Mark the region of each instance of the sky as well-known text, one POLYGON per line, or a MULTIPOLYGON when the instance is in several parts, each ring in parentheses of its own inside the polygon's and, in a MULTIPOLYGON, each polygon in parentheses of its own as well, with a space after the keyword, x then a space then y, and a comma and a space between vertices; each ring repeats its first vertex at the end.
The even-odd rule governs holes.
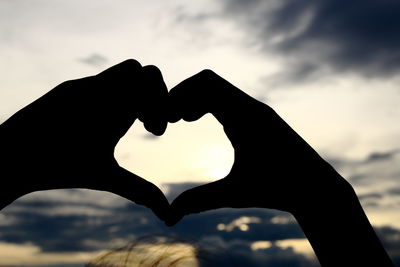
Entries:
MULTIPOLYGON (((395 0, 355 0, 350 2, 333 0, 250 0, 186 1, 182 0, 122 1, 0 0, 0 122, 65 80, 93 75, 128 58, 135 58, 143 65, 153 64, 160 68, 168 88, 206 68, 211 69, 245 92, 269 105, 353 185, 368 216, 391 255, 400 263, 400 127, 399 50, 400 3, 395 0)), ((76 189, 32 193, 18 200, 0 212, 0 265, 38 264, 42 266, 82 265, 103 251, 116 247, 140 237, 140 233, 189 236, 201 245, 209 240, 232 255, 238 255, 234 260, 253 266, 291 262, 291 266, 309 266, 315 259, 303 234, 291 216, 274 210, 218 210, 190 216, 175 227, 166 229, 149 211, 112 194, 76 189)), ((170 125, 163 137, 155 137, 145 131, 141 123, 137 121, 117 146, 115 155, 120 165, 155 183, 171 198, 188 187, 225 177, 233 163, 233 150, 220 125, 212 116, 208 115, 196 122, 170 125)))

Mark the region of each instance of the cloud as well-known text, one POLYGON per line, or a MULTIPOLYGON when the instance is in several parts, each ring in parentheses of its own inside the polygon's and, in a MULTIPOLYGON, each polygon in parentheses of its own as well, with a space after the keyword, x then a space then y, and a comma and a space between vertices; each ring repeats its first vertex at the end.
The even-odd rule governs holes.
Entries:
POLYGON ((328 158, 327 161, 331 163, 338 172, 352 184, 363 206, 368 213, 370 207, 379 207, 383 211, 386 209, 400 208, 399 195, 400 197, 399 190, 396 185, 398 183, 400 175, 400 158, 399 149, 396 148, 385 151, 373 151, 362 159, 349 159, 337 157, 335 158, 328 158))
POLYGON ((400 153, 400 150, 398 149, 394 149, 396 150, 393 150, 385 152, 374 152, 369 155, 365 160, 365 163, 369 163, 377 161, 390 160, 397 154, 400 153))
POLYGON ((271 49, 296 57, 297 67, 297 73, 302 73, 306 76, 317 71, 322 67, 326 66, 338 72, 349 70, 366 75, 382 76, 386 77, 397 73, 400 67, 400 53, 397 49, 400 43, 400 36, 396 33, 400 25, 400 3, 395 0, 379 1, 371 0, 363 1, 359 0, 350 2, 330 0, 287 0, 267 3, 257 0, 246 1, 242 0, 225 0, 225 13, 233 18, 241 16, 247 30, 255 32, 264 49, 271 49))
POLYGON ((226 240, 232 240, 239 239, 248 241, 267 240, 275 240, 304 238, 304 233, 295 221, 285 224, 277 224, 272 219, 282 213, 274 210, 258 209, 247 209, 243 210, 231 209, 219 209, 203 213, 187 216, 174 227, 169 230, 176 235, 190 237, 196 241, 203 236, 208 235, 217 235, 226 240), (238 223, 238 220, 243 220, 243 218, 255 218, 258 223, 248 223, 242 222, 238 223))
POLYGON ((217 236, 208 236, 200 241, 197 245, 201 248, 204 248, 206 256, 203 256, 201 252, 199 256, 201 266, 264 266, 308 266, 310 267, 319 265, 315 258, 306 256, 297 252, 291 247, 282 246, 277 243, 273 243, 269 246, 262 249, 253 250, 250 243, 239 239, 227 241, 217 236))
MULTIPOLYGON (((0 242, 25 249, 27 244, 48 257, 65 253, 76 255, 80 252, 87 255, 100 250, 116 248, 135 241, 144 236, 160 236, 174 237, 204 249, 207 255, 220 255, 214 266, 232 266, 232 262, 238 266, 318 266, 312 256, 304 254, 304 244, 307 244, 302 230, 290 214, 274 210, 264 209, 220 209, 187 216, 173 228, 167 227, 153 215, 149 209, 131 203, 124 199, 109 193, 79 189, 69 189, 33 193, 18 200, 1 212, 0 222, 0 242), (65 209, 69 212, 59 212, 65 209)), ((394 255, 400 251, 400 245, 396 239, 400 229, 390 228, 378 228, 380 236, 394 255)), ((176 195, 186 189, 199 184, 193 183, 169 184, 168 196, 176 195)), ((379 194, 366 194, 361 197, 367 199, 380 199, 379 194)), ((213 257, 209 263, 207 257, 203 258, 208 266, 213 266, 213 257)))
MULTIPOLYGON (((197 25, 207 25, 207 21, 219 19, 236 25, 236 30, 244 33, 243 42, 248 49, 256 49, 268 55, 273 55, 282 58, 285 63, 281 71, 266 77, 271 83, 294 82, 311 80, 332 73, 355 73, 365 77, 374 77, 387 78, 397 75, 400 68, 400 53, 398 49, 400 42, 400 36, 397 31, 400 26, 400 2, 393 0, 378 1, 372 0, 341 1, 329 0, 294 0, 272 1, 250 0, 223 0, 218 15, 216 11, 205 11, 194 14, 189 10, 183 15, 184 10, 179 10, 179 23, 189 23, 197 25)), ((214 31, 209 29, 210 34, 214 31)))
MULTIPOLYGON (((3 214, 0 213, 0 226, 7 226, 12 225, 18 222, 17 218, 14 216, 7 216, 3 214)), ((1 238, 1 233, 0 236, 1 238)))
POLYGON ((41 251, 48 252, 64 251, 68 252, 91 251, 99 248, 96 244, 100 242, 107 243, 114 242, 120 237, 127 241, 134 237, 133 233, 142 235, 150 234, 153 230, 163 228, 163 223, 156 219, 152 212, 144 207, 132 203, 111 193, 81 189, 69 189, 67 190, 56 190, 32 193, 18 200, 3 210, 1 219, 4 223, 0 225, 0 239, 6 242, 20 244, 30 242, 40 247, 41 251), (97 242, 92 242, 88 240, 96 240, 97 242))
POLYGON ((146 133, 142 135, 142 138, 146 140, 151 140, 149 141, 153 140, 157 140, 158 138, 159 137, 151 133, 146 133))
POLYGON ((366 199, 381 199, 383 197, 382 194, 376 193, 366 193, 368 194, 363 194, 358 196, 361 201, 365 200, 366 199))
POLYGON ((396 188, 391 188, 387 190, 387 192, 389 195, 400 196, 400 187, 394 187, 396 188))
POLYGON ((381 202, 379 202, 383 199, 384 195, 379 193, 373 192, 369 193, 357 195, 363 207, 367 208, 370 207, 377 207, 381 205, 381 202))
POLYGON ((0 266, 26 266, 33 265, 37 266, 58 267, 74 267, 83 266, 76 263, 82 263, 82 259, 88 261, 95 257, 100 252, 74 253, 40 253, 40 247, 30 244, 22 244, 20 245, 0 242, 0 266), (59 264, 61 262, 64 264, 59 264))
POLYGON ((400 230, 389 226, 385 226, 385 227, 374 228, 383 245, 388 253, 391 257, 396 266, 400 266, 400 230))
POLYGON ((336 157, 327 157, 327 161, 340 173, 356 187, 356 189, 369 186, 375 190, 385 191, 385 186, 392 186, 393 182, 397 181, 400 176, 400 170, 398 166, 400 162, 399 149, 393 149, 386 151, 373 151, 363 159, 351 159, 336 157))
MULTIPOLYGON (((17 244, 24 244, 29 242, 39 247, 44 252, 68 252, 91 251, 111 247, 117 243, 128 242, 136 237, 156 234, 174 235, 195 240, 199 240, 205 236, 214 235, 219 236, 225 240, 241 239, 250 242, 257 240, 277 240, 299 238, 304 238, 302 231, 294 221, 277 219, 279 216, 283 218, 290 215, 278 211, 262 209, 248 209, 244 210, 230 209, 222 209, 188 216, 175 227, 169 228, 159 221, 149 209, 129 202, 124 199, 109 193, 80 189, 70 189, 66 190, 55 190, 32 193, 16 201, 1 212, 0 241, 17 244), (219 230, 217 226, 221 223, 227 225, 233 225, 232 230, 228 232, 219 230), (242 225, 246 225, 244 230, 242 225)), ((170 194, 175 194, 189 186, 195 186, 195 184, 177 184, 176 186, 170 185, 170 194)))
POLYGON ((64 203, 87 204, 92 204, 95 199, 96 203, 101 206, 110 208, 121 207, 126 205, 127 201, 120 197, 114 194, 110 193, 101 192, 87 189, 66 189, 64 190, 55 190, 41 191, 40 194, 31 194, 24 196, 19 200, 24 203, 35 201, 46 202, 58 203, 56 202, 64 203), (98 197, 101 195, 101 198, 98 197))
POLYGON ((167 191, 166 195, 167 199, 171 201, 174 199, 183 192, 191 188, 197 187, 198 186, 202 184, 202 183, 191 182, 187 182, 185 183, 171 183, 165 184, 167 191))
POLYGON ((107 62, 108 64, 108 59, 105 57, 99 54, 94 53, 85 58, 79 59, 80 62, 97 67, 99 67, 104 66, 107 62))

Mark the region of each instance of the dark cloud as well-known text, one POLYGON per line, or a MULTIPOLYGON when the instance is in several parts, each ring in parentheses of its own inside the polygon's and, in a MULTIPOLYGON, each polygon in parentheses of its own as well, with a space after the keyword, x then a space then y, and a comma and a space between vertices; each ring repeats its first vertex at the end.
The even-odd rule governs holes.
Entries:
POLYGON ((392 188, 386 191, 386 193, 388 193, 390 195, 400 196, 400 187, 395 187, 397 188, 392 188))
POLYGON ((105 56, 95 53, 92 54, 85 58, 79 59, 80 62, 90 65, 98 67, 104 66, 107 62, 108 64, 108 60, 105 56))
POLYGON ((203 213, 186 216, 183 220, 170 230, 175 234, 193 238, 191 239, 197 240, 203 236, 208 235, 217 235, 226 240, 230 240, 239 239, 248 241, 267 240, 272 240, 293 239, 304 238, 304 235, 301 229, 295 221, 284 224, 273 223, 271 219, 281 214, 281 212, 263 209, 248 209, 244 210, 230 209, 220 209, 203 213), (239 227, 240 222, 236 221, 243 217, 252 218, 256 218, 260 221, 256 223, 243 223, 248 226, 248 230, 244 231, 239 227), (231 231, 223 230, 218 230, 218 225, 222 224, 225 226, 230 225, 234 226, 236 222, 237 227, 232 227, 231 231))
POLYGON ((112 245, 112 241, 119 238, 128 241, 138 234, 143 235, 150 234, 157 230, 167 228, 153 214, 150 210, 109 193, 86 190, 69 189, 71 190, 58 190, 34 193, 16 201, 1 212, 6 218, 11 217, 16 223, 0 225, 0 239, 5 242, 16 243, 22 243, 31 242, 39 247, 44 251, 60 252, 65 251, 91 251, 104 248, 112 245), (60 198, 55 197, 59 194, 60 198))
MULTIPOLYGON (((287 61, 285 70, 266 78, 272 83, 279 83, 291 81, 299 81, 311 79, 333 72, 340 73, 344 72, 361 74, 365 77, 390 77, 397 74, 400 69, 400 36, 398 32, 400 25, 400 2, 396 0, 360 0, 348 1, 326 0, 291 0, 273 1, 251 0, 223 0, 220 12, 220 19, 234 22, 239 30, 245 33, 245 43, 250 47, 260 49, 268 54, 273 54, 281 56, 287 61)), ((186 16, 180 15, 180 22, 201 24, 205 21, 216 18, 215 12, 205 12, 198 14, 191 14, 188 10, 186 16), (190 16, 194 19, 186 19, 190 16)))
POLYGON ((400 230, 389 226, 385 226, 383 227, 375 228, 375 230, 383 245, 391 257, 392 260, 396 266, 400 266, 400 230))
POLYGON ((245 23, 246 30, 256 34, 264 49, 282 52, 290 57, 294 56, 298 67, 293 73, 300 74, 298 78, 306 77, 310 74, 315 73, 325 66, 339 72, 346 71, 354 71, 365 75, 384 76, 389 76, 397 73, 400 68, 400 53, 398 49, 400 42, 400 36, 397 31, 400 26, 400 2, 396 0, 385 0, 381 1, 371 0, 340 1, 332 0, 290 0, 278 1, 242 0, 225 0, 225 12, 234 18, 241 17, 240 23, 245 23))
MULTIPOLYGON (((276 244, 279 240, 296 239, 303 240, 305 236, 299 226, 290 214, 268 209, 221 209, 188 216, 172 228, 167 227, 153 215, 150 210, 109 193, 86 190, 69 189, 34 193, 18 200, 1 212, 0 225, 0 241, 4 242, 22 244, 29 242, 37 246, 44 252, 68 252, 97 251, 103 249, 115 248, 134 241, 143 236, 172 236, 205 249, 208 255, 218 255, 218 261, 207 261, 207 257, 202 259, 207 266, 318 266, 317 262, 296 252, 290 247, 282 247, 276 244), (252 249, 251 244, 256 241, 269 241, 271 246, 261 249, 252 249)), ((379 229, 380 236, 392 253, 398 253, 400 249, 397 238, 399 230, 392 228, 379 229)), ((182 184, 169 184, 169 198, 183 190, 199 185, 195 183, 184 183, 182 184)), ((362 198, 380 199, 378 194, 365 194, 362 198)))
MULTIPOLYGON (((259 240, 276 240, 300 238, 304 238, 302 231, 295 221, 285 220, 281 223, 271 220, 277 216, 284 217, 291 216, 278 211, 263 209, 221 209, 194 215, 188 216, 173 228, 169 228, 156 218, 150 210, 108 193, 85 190, 69 189, 71 190, 56 190, 31 194, 18 200, 1 212, 2 216, 0 226, 0 241, 14 243, 21 243, 31 242, 39 247, 44 251, 90 251, 109 247, 113 240, 121 239, 127 242, 131 239, 140 236, 159 234, 179 236, 192 240, 199 240, 206 236, 218 236, 227 242, 238 239, 248 242, 259 240), (258 218, 256 223, 244 222, 248 227, 247 231, 243 231, 236 227, 229 231, 222 231, 217 229, 218 224, 235 225, 235 221, 244 217, 258 218), (70 199, 66 196, 70 195, 70 199)), ((178 184, 169 186, 171 194, 176 194, 189 187, 194 187, 198 184, 178 184)))

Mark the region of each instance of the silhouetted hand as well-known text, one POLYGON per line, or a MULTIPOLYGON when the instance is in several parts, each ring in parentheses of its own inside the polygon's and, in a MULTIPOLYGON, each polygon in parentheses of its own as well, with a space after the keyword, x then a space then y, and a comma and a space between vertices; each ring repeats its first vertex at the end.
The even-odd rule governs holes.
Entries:
POLYGON ((169 204, 164 195, 155 185, 120 167, 114 157, 114 147, 138 117, 143 122, 146 129, 156 135, 160 135, 166 130, 167 120, 164 116, 168 91, 158 68, 151 66, 142 67, 136 60, 127 60, 106 70, 95 76, 64 82, 31 104, 19 111, 0 126, 1 165, 0 209, 4 207, 20 196, 34 191, 64 188, 84 188, 109 191, 152 209, 157 216, 164 220, 168 214, 169 204))
POLYGON ((169 121, 174 122, 182 118, 187 121, 197 120, 208 112, 212 113, 221 124, 235 151, 235 160, 231 171, 228 176, 221 180, 186 191, 173 201, 172 206, 177 216, 175 219, 187 214, 224 207, 260 207, 277 209, 292 212, 312 204, 320 193, 333 186, 339 186, 345 182, 329 165, 268 106, 252 98, 209 70, 205 70, 182 82, 170 91, 170 98, 171 104, 174 110, 169 121), (327 172, 333 174, 327 176, 327 172))
POLYGON ((205 70, 184 81, 171 90, 169 94, 171 105, 170 123, 182 119, 193 122, 207 113, 212 113, 221 124, 235 151, 235 161, 229 174, 223 179, 188 190, 177 197, 171 204, 171 218, 167 221, 167 225, 173 225, 186 215, 212 209, 227 207, 239 208, 252 207, 271 208, 291 212, 299 223, 312 246, 322 266, 394 266, 381 244, 367 218, 352 187, 269 107, 247 95, 211 71, 205 70))

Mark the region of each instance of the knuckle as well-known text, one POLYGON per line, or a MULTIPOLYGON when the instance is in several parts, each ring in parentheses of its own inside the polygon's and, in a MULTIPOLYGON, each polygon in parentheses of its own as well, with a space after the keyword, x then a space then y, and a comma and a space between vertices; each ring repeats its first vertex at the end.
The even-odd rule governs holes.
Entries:
POLYGON ((128 59, 124 61, 120 64, 122 64, 127 67, 130 68, 140 68, 141 66, 141 65, 137 60, 133 59, 128 59))
MULTIPOLYGON (((213 85, 222 84, 220 83, 224 80, 219 75, 212 70, 208 69, 204 69, 198 74, 198 78, 201 82, 201 84, 213 85)), ((208 88, 209 88, 209 86, 205 87, 208 88)))
POLYGON ((162 76, 162 74, 159 68, 153 65, 147 65, 143 67, 143 70, 147 75, 152 76, 162 76))
POLYGON ((61 83, 56 87, 59 87, 64 88, 73 86, 78 80, 69 80, 65 81, 61 83))
POLYGON ((262 103, 265 110, 269 115, 276 116, 278 115, 276 111, 270 106, 266 104, 262 103))
POLYGON ((116 78, 127 77, 131 76, 133 72, 134 73, 137 73, 141 68, 141 66, 139 62, 133 59, 129 59, 112 66, 96 75, 97 76, 103 78, 101 79, 111 80, 116 78))
POLYGON ((94 80, 92 76, 88 76, 90 77, 81 78, 77 79, 67 80, 59 84, 56 88, 67 88, 71 89, 72 88, 81 87, 89 85, 94 80))
POLYGON ((199 74, 199 75, 207 77, 214 77, 218 75, 213 71, 210 69, 206 69, 202 70, 199 74))

